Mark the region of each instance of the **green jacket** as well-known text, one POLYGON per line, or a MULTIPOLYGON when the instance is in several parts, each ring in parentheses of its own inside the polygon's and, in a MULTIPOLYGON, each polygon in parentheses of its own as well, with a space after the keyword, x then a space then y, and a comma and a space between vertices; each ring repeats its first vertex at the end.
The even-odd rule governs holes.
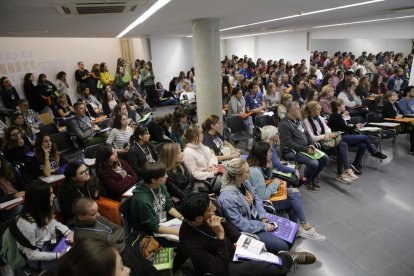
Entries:
MULTIPOLYGON (((130 205, 131 211, 131 223, 135 231, 145 231, 148 235, 158 231, 159 227, 159 214, 160 210, 157 210, 157 205, 155 201, 154 196, 149 187, 142 181, 137 184, 135 189, 133 190, 133 194, 130 205)), ((157 197, 160 191, 161 201, 160 199, 161 206, 161 210, 168 212, 173 206, 170 195, 168 194, 167 189, 165 185, 161 185, 161 187, 153 191, 157 197)))

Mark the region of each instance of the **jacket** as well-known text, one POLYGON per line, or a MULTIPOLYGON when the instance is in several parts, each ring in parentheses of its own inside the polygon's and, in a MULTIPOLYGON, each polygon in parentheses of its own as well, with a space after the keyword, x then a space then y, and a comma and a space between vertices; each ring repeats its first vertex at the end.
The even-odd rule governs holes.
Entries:
POLYGON ((270 183, 267 187, 265 180, 265 178, 263 174, 262 168, 254 166, 250 167, 250 176, 249 180, 252 185, 253 188, 258 197, 262 200, 267 200, 276 192, 278 188, 278 184, 274 182, 270 183))
POLYGON ((240 231, 245 232, 252 233, 256 233, 260 232, 265 231, 265 223, 258 219, 267 218, 267 214, 263 207, 262 202, 254 191, 254 190, 249 181, 245 181, 247 182, 243 183, 246 189, 254 194, 254 199, 253 203, 258 213, 257 219, 252 217, 252 212, 249 205, 244 196, 241 192, 236 186, 231 184, 225 186, 221 188, 220 195, 218 201, 220 208, 224 215, 229 221, 233 225, 240 231))
POLYGON ((337 132, 339 131, 344 132, 348 134, 352 134, 354 131, 356 127, 355 125, 351 127, 352 126, 347 125, 341 114, 337 113, 332 113, 328 121, 328 126, 333 130, 331 131, 337 132))
POLYGON ((183 152, 183 160, 186 167, 190 174, 197 180, 205 180, 214 177, 214 173, 209 171, 209 166, 218 166, 218 160, 216 156, 211 149, 201 143, 197 145, 188 143, 185 148, 183 152))
MULTIPOLYGON (((147 160, 144 152, 139 145, 135 142, 131 145, 131 146, 128 152, 128 156, 127 158, 129 163, 138 176, 140 179, 142 174, 144 164, 148 161, 147 160)), ((158 154, 150 143, 146 143, 146 144, 141 147, 143 147, 147 146, 151 154, 154 161, 157 161, 159 158, 158 154)))
POLYGON ((96 221, 79 220, 79 218, 75 218, 74 223, 75 221, 74 241, 76 245, 80 241, 89 239, 91 237, 99 237, 110 242, 120 253, 125 249, 125 233, 122 227, 118 226, 102 216, 98 216, 96 221))
POLYGON ((122 168, 126 171, 128 175, 124 178, 119 174, 113 170, 108 170, 98 173, 99 179, 106 189, 109 198, 118 201, 120 201, 122 194, 138 182, 138 176, 132 168, 125 160, 119 159, 122 168))
POLYGON ((185 166, 179 165, 175 173, 171 171, 167 171, 168 179, 167 177, 166 185, 168 192, 170 196, 174 196, 180 199, 184 198, 185 195, 192 191, 192 189, 194 185, 194 178, 190 176, 190 175, 185 166))
POLYGON ((173 206, 173 204, 165 186, 166 185, 161 185, 158 189, 154 190, 154 194, 153 194, 148 186, 142 181, 137 184, 135 189, 133 190, 133 194, 130 205, 131 219, 131 224, 135 231, 143 231, 148 234, 151 234, 158 231, 160 222, 159 218, 159 214, 161 211, 165 211, 168 213, 173 206), (161 210, 156 209, 156 207, 154 195, 160 196, 161 210))
POLYGON ((294 125, 297 124, 288 117, 290 116, 286 116, 285 118, 280 121, 279 127, 280 139, 281 149, 287 148, 292 149, 297 152, 307 152, 307 147, 313 143, 312 139, 303 124, 304 123, 300 121, 296 122, 303 127, 303 133, 294 125))
MULTIPOLYGON (((314 133, 311 125, 308 118, 305 118, 303 121, 307 131, 312 139, 313 142, 317 142, 323 140, 324 138, 324 134, 319 135, 315 135, 314 133)), ((325 134, 326 133, 331 133, 331 130, 327 125, 324 118, 323 118, 319 116, 319 118, 323 125, 325 134)), ((318 122, 315 122, 315 125, 318 126, 318 122)))
POLYGON ((385 101, 382 110, 383 118, 395 118, 397 114, 398 114, 402 115, 403 113, 399 106, 397 102, 394 103, 395 107, 396 108, 398 112, 397 113, 390 101, 385 101))

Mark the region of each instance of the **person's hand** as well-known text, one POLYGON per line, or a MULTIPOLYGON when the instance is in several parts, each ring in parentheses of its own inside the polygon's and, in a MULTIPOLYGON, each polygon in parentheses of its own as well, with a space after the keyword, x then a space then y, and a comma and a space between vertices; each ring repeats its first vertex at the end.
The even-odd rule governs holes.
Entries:
POLYGON ((46 148, 42 146, 42 148, 45 154, 45 159, 49 159, 50 151, 50 149, 46 149, 46 148))
POLYGON ((18 140, 18 144, 19 146, 23 146, 24 144, 24 140, 21 136, 18 140))
POLYGON ((315 154, 315 147, 312 145, 311 144, 308 148, 307 153, 311 155, 315 154))
POLYGON ((233 157, 231 158, 236 158, 240 157, 240 152, 237 151, 235 152, 231 155, 233 157))
POLYGON ((209 196, 210 200, 215 201, 216 199, 216 194, 214 193, 213 193, 209 194, 209 196))
POLYGON ((330 139, 331 138, 329 133, 326 133, 323 138, 324 141, 329 141, 330 139))
POLYGON ((15 198, 24 197, 25 195, 25 191, 19 191, 21 192, 17 192, 13 195, 14 197, 15 198))
POLYGON ((345 111, 343 114, 343 116, 349 116, 349 111, 345 111))
POLYGON ((396 116, 397 119, 403 118, 403 115, 399 114, 397 115, 396 116))
POLYGON ((213 215, 206 221, 211 230, 214 231, 214 232, 219 240, 223 240, 224 238, 224 229, 221 224, 221 222, 222 218, 218 216, 214 215, 213 215))
POLYGON ((358 129, 364 126, 362 125, 364 124, 359 123, 357 124, 356 125, 357 130, 358 129))
POLYGON ((180 201, 177 197, 173 196, 172 195, 171 199, 174 203, 178 203, 180 201))
POLYGON ((66 237, 66 241, 70 244, 73 244, 74 242, 74 232, 72 231, 70 231, 66 237))
POLYGON ((268 218, 262 218, 261 220, 262 222, 267 223, 268 222, 268 218))
POLYGON ((68 106, 68 107, 71 112, 75 112, 73 107, 72 106, 68 106))
POLYGON ((95 125, 93 125, 94 130, 96 131, 100 131, 101 130, 99 126, 95 125))
POLYGON ((265 227, 265 231, 267 232, 271 232, 276 230, 276 227, 272 224, 266 223, 265 227))

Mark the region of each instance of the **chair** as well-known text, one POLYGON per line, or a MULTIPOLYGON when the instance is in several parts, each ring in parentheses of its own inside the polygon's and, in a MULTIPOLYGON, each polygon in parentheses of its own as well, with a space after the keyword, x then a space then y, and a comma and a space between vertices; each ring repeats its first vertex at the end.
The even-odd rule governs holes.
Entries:
POLYGON ((224 130, 224 134, 225 138, 229 139, 230 142, 234 143, 235 141, 239 141, 251 139, 253 138, 253 135, 247 132, 247 127, 244 122, 242 117, 238 116, 231 116, 227 118, 226 123, 226 127, 224 130))
MULTIPOLYGON (((395 129, 391 129, 381 128, 381 130, 378 134, 372 133, 368 134, 373 140, 378 142, 379 150, 381 153, 382 151, 382 140, 387 139, 392 139, 393 154, 394 156, 398 156, 398 152, 397 137, 398 133, 395 129)), ((368 125, 370 123, 382 122, 380 121, 382 121, 378 113, 372 112, 371 112, 366 115, 368 125)))
POLYGON ((97 153, 97 149, 100 148, 98 147, 104 144, 102 143, 98 144, 96 144, 89 146, 84 149, 84 154, 86 158, 96 158, 97 153))
POLYGON ((98 212, 103 216, 112 222, 118 225, 122 226, 121 217, 119 210, 120 208, 120 202, 115 201, 101 196, 96 202, 98 205, 98 212))
POLYGON ((264 115, 260 116, 256 116, 254 126, 254 136, 259 142, 261 139, 261 130, 264 126, 269 125, 274 125, 272 118, 268 115, 264 115))
POLYGON ((56 146, 59 152, 62 159, 67 161, 68 162, 74 161, 80 159, 84 159, 85 157, 83 150, 84 149, 77 149, 74 145, 68 134, 64 132, 61 132, 50 135, 53 142, 56 146))
POLYGON ((130 233, 133 231, 131 223, 131 217, 130 206, 132 197, 131 197, 129 198, 128 198, 122 202, 121 203, 119 207, 119 211, 121 218, 122 225, 126 234, 130 233))
POLYGON ((53 124, 48 124, 40 126, 39 128, 40 132, 44 132, 50 134, 60 133, 59 132, 59 131, 55 124, 51 123, 53 124))
POLYGON ((46 113, 39 114, 39 117, 41 121, 42 121, 44 125, 51 124, 55 123, 54 122, 52 115, 50 113, 46 112, 46 113))

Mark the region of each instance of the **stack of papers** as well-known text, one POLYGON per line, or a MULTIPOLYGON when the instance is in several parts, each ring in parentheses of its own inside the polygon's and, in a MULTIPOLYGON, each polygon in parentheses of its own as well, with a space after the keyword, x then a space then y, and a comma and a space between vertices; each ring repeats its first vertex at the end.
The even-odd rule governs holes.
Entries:
MULTIPOLYGON (((163 226, 176 229, 180 229, 182 222, 182 221, 176 218, 173 219, 159 224, 161 225, 159 226, 163 226)), ((179 242, 179 238, 177 235, 167 234, 154 233, 152 234, 156 237, 162 237, 168 240, 172 241, 179 242)))
POLYGON ((235 253, 232 261, 251 261, 249 260, 263 261, 279 265, 283 264, 282 263, 280 257, 265 251, 264 243, 249 236, 242 234, 238 240, 235 253))

